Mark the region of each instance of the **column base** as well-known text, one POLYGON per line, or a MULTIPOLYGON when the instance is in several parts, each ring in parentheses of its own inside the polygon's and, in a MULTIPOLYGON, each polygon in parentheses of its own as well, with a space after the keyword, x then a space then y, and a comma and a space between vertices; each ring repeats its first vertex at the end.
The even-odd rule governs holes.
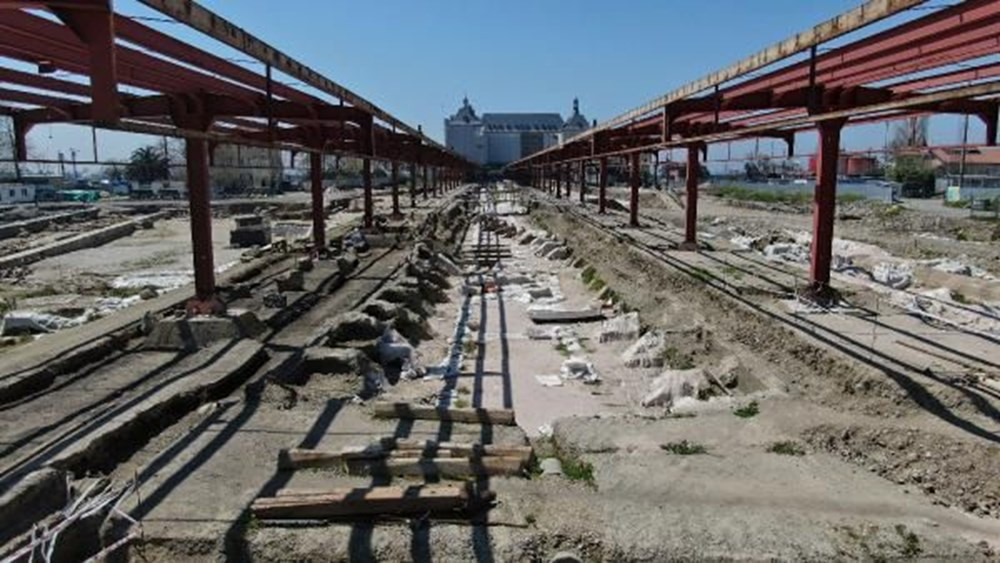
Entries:
POLYGON ((813 282, 801 290, 799 296, 805 299, 816 303, 822 306, 828 306, 836 304, 841 298, 840 293, 828 284, 819 282, 813 282))
POLYGON ((220 315, 226 313, 226 305, 214 295, 206 299, 200 299, 196 297, 186 302, 185 307, 185 311, 189 317, 203 315, 220 315))
POLYGON ((683 241, 678 246, 678 250, 685 251, 697 251, 701 248, 697 241, 683 241))

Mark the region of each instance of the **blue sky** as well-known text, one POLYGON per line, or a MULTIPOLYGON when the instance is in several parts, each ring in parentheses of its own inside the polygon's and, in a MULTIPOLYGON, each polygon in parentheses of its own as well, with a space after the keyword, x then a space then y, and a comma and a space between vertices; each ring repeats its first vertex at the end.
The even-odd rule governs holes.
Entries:
MULTIPOLYGON (((857 5, 859 0, 633 0, 621 2, 594 0, 368 0, 289 0, 280 4, 269 0, 203 0, 203 4, 287 53, 351 89, 412 125, 421 124, 430 136, 443 140, 443 118, 455 110, 466 93, 478 111, 557 111, 567 115, 576 96, 587 119, 605 120, 857 5)), ((92 153, 89 130, 57 127, 35 131, 31 143, 38 157, 50 157, 73 146, 88 157, 92 153)), ((139 136, 100 132, 100 158, 120 158, 146 140, 139 136)), ((245 58, 176 23, 143 22, 229 57, 245 58)), ((846 149, 881 146, 885 127, 863 127, 844 135, 846 149)), ((956 143, 959 129, 954 119, 944 118, 931 126, 934 143, 956 143)), ((140 16, 159 16, 133 0, 117 0, 116 7, 122 13, 140 16)), ((812 151, 811 134, 796 142, 801 153, 812 151)), ((742 154, 746 149, 737 147, 732 154, 742 154)))

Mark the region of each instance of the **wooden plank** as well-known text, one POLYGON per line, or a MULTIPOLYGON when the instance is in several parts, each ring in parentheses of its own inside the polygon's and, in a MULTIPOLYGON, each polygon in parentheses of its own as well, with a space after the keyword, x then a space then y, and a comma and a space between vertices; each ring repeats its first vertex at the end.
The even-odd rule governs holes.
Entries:
POLYGON ((521 459, 525 465, 529 462, 533 452, 531 446, 509 446, 483 445, 475 443, 439 443, 421 440, 401 440, 394 443, 390 442, 363 447, 354 447, 344 448, 338 451, 330 451, 294 448, 281 450, 279 454, 279 469, 290 470, 313 468, 344 468, 348 462, 373 462, 386 459, 457 458, 509 457, 521 459))
POLYGON ((604 313, 599 309, 584 309, 582 310, 563 311, 557 310, 532 310, 528 313, 531 320, 536 323, 557 323, 588 322, 602 320, 606 319, 604 313))
POLYGON ((508 167, 515 167, 531 161, 537 161, 541 155, 558 151, 570 142, 578 142, 593 137, 600 132, 614 128, 651 113, 670 103, 744 76, 800 52, 821 44, 918 5, 927 0, 870 0, 861 5, 768 47, 734 64, 691 82, 635 108, 597 125, 566 142, 557 144, 511 163, 508 167))
POLYGON ((256 518, 277 519, 326 518, 348 516, 372 516, 386 514, 408 514, 434 512, 454 512, 466 507, 471 499, 466 485, 433 484, 404 487, 394 486, 348 489, 335 489, 321 493, 280 493, 276 496, 257 498, 251 505, 251 511, 256 518))
MULTIPOLYGON (((363 469, 374 473, 385 474, 393 476, 422 477, 433 476, 447 478, 460 479, 472 476, 518 476, 523 474, 526 463, 521 457, 484 457, 480 458, 387 458, 384 462, 363 469)), ((352 474, 356 468, 350 467, 352 474)))
MULTIPOLYGON (((346 448, 340 451, 329 451, 302 449, 292 449, 282 450, 279 454, 279 468, 285 470, 291 470, 311 468, 346 468, 346 464, 353 462, 376 462, 389 458, 423 458, 421 450, 386 450, 375 448, 346 448)), ((456 457, 449 451, 435 451, 435 457, 456 457)))
POLYGON ((483 423, 505 425, 515 425, 514 411, 510 409, 461 408, 438 407, 426 405, 418 405, 410 403, 396 403, 380 402, 374 404, 374 415, 379 418, 390 418, 436 420, 476 423, 483 423))
POLYGON ((396 450, 414 450, 431 452, 446 451, 451 453, 453 457, 495 456, 514 457, 521 457, 527 460, 533 455, 533 447, 525 445, 507 445, 485 444, 470 442, 438 442, 431 440, 401 439, 390 438, 381 443, 396 450))
POLYGON ((282 469, 323 468, 337 468, 353 475, 407 476, 422 477, 432 476, 459 479, 472 476, 509 476, 522 475, 529 460, 521 456, 451 457, 395 456, 386 456, 370 458, 346 458, 335 452, 322 452, 326 455, 311 455, 304 459, 296 457, 294 452, 289 452, 290 456, 282 462, 282 469))

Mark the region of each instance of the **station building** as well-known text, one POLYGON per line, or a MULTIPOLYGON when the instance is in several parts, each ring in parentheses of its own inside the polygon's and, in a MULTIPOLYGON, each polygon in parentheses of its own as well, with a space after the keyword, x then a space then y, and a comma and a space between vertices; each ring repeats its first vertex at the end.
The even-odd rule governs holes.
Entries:
POLYGON ((573 114, 566 120, 558 113, 485 113, 478 115, 466 97, 462 106, 451 116, 445 119, 445 138, 447 147, 469 160, 481 165, 492 166, 504 165, 568 139, 588 129, 590 125, 585 117, 580 113, 578 99, 573 99, 573 114))

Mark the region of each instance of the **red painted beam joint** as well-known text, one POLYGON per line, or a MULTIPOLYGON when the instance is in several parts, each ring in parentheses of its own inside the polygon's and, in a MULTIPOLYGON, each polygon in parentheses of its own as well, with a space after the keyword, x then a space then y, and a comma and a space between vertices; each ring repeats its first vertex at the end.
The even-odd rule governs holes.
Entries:
POLYGON ((110 0, 80 0, 75 7, 67 7, 67 3, 61 2, 50 7, 52 11, 87 46, 90 56, 89 64, 94 118, 96 122, 112 124, 118 121, 118 100, 116 68, 116 52, 114 34, 114 19, 110 0))

